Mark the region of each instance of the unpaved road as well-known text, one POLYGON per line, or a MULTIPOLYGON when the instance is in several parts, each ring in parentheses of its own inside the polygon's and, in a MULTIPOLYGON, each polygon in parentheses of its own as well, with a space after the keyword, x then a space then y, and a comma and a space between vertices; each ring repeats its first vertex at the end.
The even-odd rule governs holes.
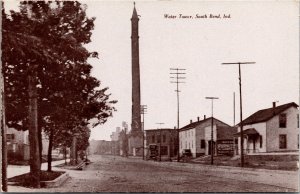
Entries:
MULTIPOLYGON (((96 192, 296 192, 297 190, 281 186, 277 186, 267 183, 262 183, 250 181, 246 181, 245 176, 249 176, 246 173, 239 174, 230 172, 230 171, 221 173, 216 171, 205 170, 198 166, 194 169, 174 162, 170 163, 164 162, 142 161, 141 159, 125 158, 117 156, 103 156, 98 155, 90 157, 92 163, 86 167, 83 171, 68 170, 71 177, 64 185, 58 188, 44 189, 30 189, 21 187, 9 186, 9 192, 96 192), (233 175, 230 179, 230 173, 233 175), (238 178, 239 176, 243 176, 243 178, 238 178)), ((250 176, 259 176, 254 173, 250 176)))

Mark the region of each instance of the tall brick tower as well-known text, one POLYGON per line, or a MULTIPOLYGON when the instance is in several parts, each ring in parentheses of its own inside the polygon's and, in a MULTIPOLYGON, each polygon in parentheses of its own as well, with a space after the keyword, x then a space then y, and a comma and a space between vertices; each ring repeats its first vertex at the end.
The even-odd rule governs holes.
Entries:
POLYGON ((139 56, 139 45, 138 24, 139 20, 137 12, 135 6, 135 2, 132 16, 131 21, 131 29, 132 31, 131 36, 132 58, 132 116, 131 131, 129 135, 129 140, 128 144, 129 148, 129 154, 132 155, 142 155, 143 138, 142 136, 143 134, 141 126, 141 113, 140 86, 140 79, 139 56))

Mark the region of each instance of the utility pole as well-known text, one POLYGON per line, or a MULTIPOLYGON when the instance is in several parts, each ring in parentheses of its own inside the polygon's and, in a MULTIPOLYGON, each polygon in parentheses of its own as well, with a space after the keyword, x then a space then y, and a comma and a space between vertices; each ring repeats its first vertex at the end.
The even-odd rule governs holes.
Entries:
POLYGON ((161 127, 158 128, 160 132, 160 138, 159 151, 159 161, 161 161, 161 142, 162 144, 161 136, 161 132, 162 130, 161 125, 165 124, 163 123, 155 123, 157 124, 161 127))
POLYGON ((217 97, 205 97, 206 99, 210 99, 212 104, 212 109, 211 124, 211 147, 210 145, 211 149, 211 165, 213 165, 213 161, 214 149, 213 140, 214 142, 213 133, 213 101, 216 99, 220 99, 217 97))
POLYGON ((2 150, 2 162, 1 160, 2 166, 2 187, 1 191, 7 192, 7 153, 6 130, 5 111, 5 99, 4 84, 3 73, 2 69, 2 65, 0 65, 0 76, 1 82, 0 80, 1 88, 1 116, 1 134, 2 140, 1 144, 2 150))
POLYGON ((179 148, 179 111, 180 113, 179 108, 180 108, 179 103, 179 92, 180 92, 179 88, 179 84, 182 83, 186 83, 178 80, 181 80, 187 78, 183 76, 187 73, 183 72, 187 69, 174 68, 170 68, 171 72, 169 73, 172 75, 171 79, 175 79, 175 81, 171 81, 171 83, 175 83, 176 84, 176 88, 175 92, 177 93, 177 159, 178 163, 180 159, 179 148), (175 75, 175 77, 172 76, 175 75))
POLYGON ((145 122, 144 116, 147 112, 147 105, 141 105, 141 111, 142 117, 143 123, 142 121, 143 136, 143 150, 142 148, 143 154, 143 161, 145 158, 145 143, 144 145, 145 137, 145 127, 144 129, 145 125, 144 126, 145 122))
POLYGON ((241 167, 244 167, 244 148, 243 125, 242 120, 243 122, 242 117, 242 91, 241 84, 242 86, 241 79, 241 69, 240 65, 243 64, 255 64, 255 62, 236 62, 232 63, 222 63, 222 65, 237 65, 238 63, 239 71, 239 84, 240 100, 240 124, 241 144, 240 143, 241 147, 241 167))

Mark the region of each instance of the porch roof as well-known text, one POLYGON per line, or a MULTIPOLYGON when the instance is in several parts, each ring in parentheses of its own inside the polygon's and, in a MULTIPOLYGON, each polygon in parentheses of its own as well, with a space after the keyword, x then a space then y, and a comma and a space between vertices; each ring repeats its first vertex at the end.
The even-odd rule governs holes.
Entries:
MULTIPOLYGON (((259 134, 256 130, 255 128, 248 128, 250 129, 243 130, 243 135, 259 135, 259 134)), ((241 132, 239 132, 233 135, 236 137, 239 137, 241 134, 241 132)))

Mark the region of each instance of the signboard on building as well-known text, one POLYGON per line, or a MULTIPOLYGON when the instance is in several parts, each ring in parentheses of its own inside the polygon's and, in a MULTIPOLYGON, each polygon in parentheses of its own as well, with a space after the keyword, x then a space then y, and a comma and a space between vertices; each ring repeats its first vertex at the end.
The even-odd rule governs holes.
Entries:
POLYGON ((230 139, 225 139, 227 140, 217 140, 217 154, 220 155, 233 155, 234 151, 234 141, 230 139))

